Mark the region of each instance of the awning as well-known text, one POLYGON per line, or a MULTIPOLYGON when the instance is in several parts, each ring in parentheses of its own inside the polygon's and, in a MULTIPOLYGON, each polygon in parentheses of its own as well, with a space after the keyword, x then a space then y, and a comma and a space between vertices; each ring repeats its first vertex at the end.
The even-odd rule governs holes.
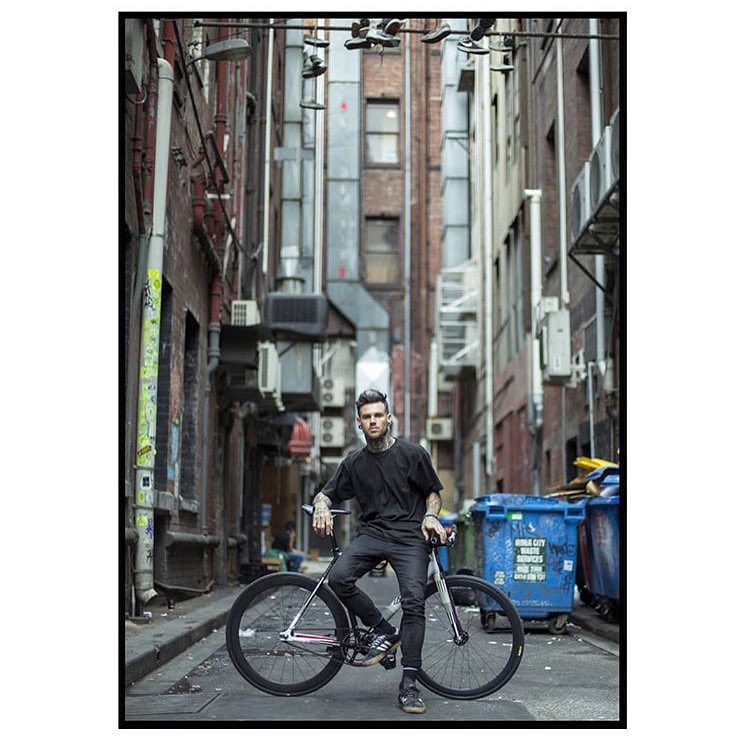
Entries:
POLYGON ((312 444, 312 435, 308 424, 302 418, 296 418, 295 422, 292 428, 290 439, 288 443, 288 448, 289 452, 292 457, 306 457, 310 455, 312 444))

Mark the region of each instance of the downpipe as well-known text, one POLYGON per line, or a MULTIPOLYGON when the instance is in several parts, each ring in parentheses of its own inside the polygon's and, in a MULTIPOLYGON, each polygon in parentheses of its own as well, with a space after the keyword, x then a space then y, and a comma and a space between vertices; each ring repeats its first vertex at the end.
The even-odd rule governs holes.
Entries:
POLYGON ((140 368, 138 395, 138 414, 135 495, 135 524, 137 536, 135 570, 134 577, 136 598, 144 605, 157 595, 154 585, 154 477, 156 430, 158 369, 163 259, 168 170, 169 166, 173 75, 172 64, 160 57, 157 62, 158 70, 158 93, 155 156, 153 222, 148 251, 147 276, 143 299, 140 368))

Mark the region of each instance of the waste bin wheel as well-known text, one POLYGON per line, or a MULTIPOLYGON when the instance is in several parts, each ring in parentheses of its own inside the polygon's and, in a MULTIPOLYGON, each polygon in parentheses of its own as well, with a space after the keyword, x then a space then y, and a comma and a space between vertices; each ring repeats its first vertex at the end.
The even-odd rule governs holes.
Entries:
POLYGON ((568 614, 560 614, 552 617, 548 622, 548 629, 551 634, 561 634, 565 633, 568 620, 568 614))

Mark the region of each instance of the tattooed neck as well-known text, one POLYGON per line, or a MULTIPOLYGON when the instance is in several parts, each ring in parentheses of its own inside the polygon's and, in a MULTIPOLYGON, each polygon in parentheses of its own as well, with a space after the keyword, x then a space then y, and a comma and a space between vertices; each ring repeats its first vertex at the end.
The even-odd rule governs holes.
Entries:
POLYGON ((390 434, 386 433, 384 436, 372 442, 368 441, 367 448, 370 452, 383 452, 387 450, 395 443, 395 439, 390 434))

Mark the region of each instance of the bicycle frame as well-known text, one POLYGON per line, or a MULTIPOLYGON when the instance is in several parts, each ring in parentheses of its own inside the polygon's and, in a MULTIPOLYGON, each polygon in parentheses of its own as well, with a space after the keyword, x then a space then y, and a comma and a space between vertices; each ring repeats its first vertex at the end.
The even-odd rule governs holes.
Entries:
MULTIPOLYGON (((333 557, 310 594, 287 628, 279 634, 280 639, 286 642, 297 643, 323 643, 334 646, 340 645, 339 639, 334 637, 300 633, 295 632, 296 625, 304 615, 312 601, 328 576, 331 569, 343 552, 337 544, 334 529, 331 542, 333 557)), ((432 546, 430 553, 427 578, 432 577, 436 584, 439 597, 447 612, 454 635, 454 642, 459 645, 465 642, 467 635, 460 623, 459 618, 445 581, 445 574, 436 552, 436 547, 432 546)), ((386 620, 390 620, 400 609, 401 597, 399 593, 387 607, 386 620)), ((345 607, 352 626, 356 626, 356 620, 352 612, 345 607)))

